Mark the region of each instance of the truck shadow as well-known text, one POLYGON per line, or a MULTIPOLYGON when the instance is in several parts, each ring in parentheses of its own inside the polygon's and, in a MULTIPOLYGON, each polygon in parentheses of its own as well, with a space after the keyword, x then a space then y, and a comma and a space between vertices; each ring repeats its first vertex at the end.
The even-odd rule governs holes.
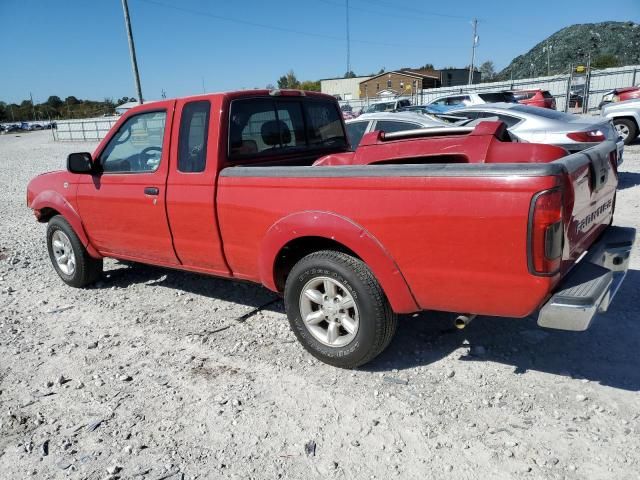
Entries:
MULTIPOLYGON (((489 317, 477 317, 465 330, 456 330, 453 326, 454 315, 442 312, 427 312, 400 316, 397 334, 385 352, 360 369, 377 372, 408 369, 431 364, 451 355, 457 356, 459 362, 496 362, 512 366, 514 374, 523 374, 530 370, 577 378, 582 378, 616 388, 633 391, 640 391, 640 373, 638 353, 640 342, 640 303, 634 301, 640 288, 640 270, 629 270, 626 279, 608 312, 599 315, 587 332, 567 332, 541 329, 537 326, 535 317, 520 319, 489 317), (473 355, 467 352, 472 347, 473 355)), ((210 277, 139 264, 118 263, 106 272, 106 277, 93 288, 125 288, 133 284, 158 286, 279 313, 284 313, 283 304, 273 292, 254 284, 210 277)))
POLYGON ((640 185, 640 173, 630 172, 625 172, 623 171, 619 173, 619 177, 618 190, 630 188, 635 186, 640 185))
POLYGON ((145 284, 151 286, 157 286, 192 294, 243 305, 257 309, 278 312, 284 311, 280 297, 269 290, 259 285, 242 281, 219 278, 187 272, 131 262, 118 261, 114 267, 106 271, 103 279, 92 286, 92 288, 125 288, 135 284, 145 284))
POLYGON ((523 374, 529 371, 537 371, 593 381, 611 387, 633 391, 640 391, 640 373, 638 351, 640 340, 640 303, 635 301, 640 285, 640 270, 629 270, 626 278, 608 312, 598 315, 587 332, 568 332, 538 328, 535 317, 523 319, 514 319, 490 317, 477 317, 465 330, 456 330, 452 327, 453 315, 436 312, 426 312, 415 316, 405 316, 400 319, 397 335, 388 349, 370 364, 363 367, 364 370, 377 371, 399 370, 430 364, 448 355, 459 355, 459 362, 496 362, 512 366, 514 374, 523 374))

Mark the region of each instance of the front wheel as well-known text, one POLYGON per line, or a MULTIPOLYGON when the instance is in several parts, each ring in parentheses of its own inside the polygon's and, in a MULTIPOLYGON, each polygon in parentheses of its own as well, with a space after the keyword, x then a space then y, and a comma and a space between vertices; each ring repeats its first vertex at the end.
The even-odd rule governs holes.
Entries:
POLYGON ((369 362, 388 346, 396 330, 397 318, 375 277, 362 261, 345 253, 327 250, 313 253, 306 256, 295 265, 287 278, 284 295, 287 314, 292 330, 305 349, 324 363, 343 368, 354 368, 369 362))
POLYGON ((47 229, 47 245, 50 258, 54 268, 62 280, 69 285, 75 287, 83 287, 94 282, 100 277, 103 267, 103 261, 91 257, 67 221, 62 216, 58 215, 50 219, 47 229))

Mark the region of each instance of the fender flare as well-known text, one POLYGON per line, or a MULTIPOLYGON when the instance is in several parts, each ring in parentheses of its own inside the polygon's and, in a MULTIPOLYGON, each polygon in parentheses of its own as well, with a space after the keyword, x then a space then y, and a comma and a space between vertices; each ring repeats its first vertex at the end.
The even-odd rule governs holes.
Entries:
POLYGON ((317 211, 305 211, 288 215, 272 225, 266 233, 261 243, 259 262, 259 273, 261 281, 267 288, 277 291, 274 267, 278 255, 284 246, 293 240, 305 237, 320 237, 335 241, 350 249, 364 261, 377 279, 396 313, 412 313, 420 309, 405 279, 395 261, 378 240, 364 228, 351 220, 331 212, 317 211))
POLYGON ((95 258, 102 258, 102 255, 92 246, 83 226, 80 216, 72 205, 59 193, 52 190, 45 190, 37 195, 31 203, 30 208, 37 212, 47 208, 57 211, 70 225, 80 240, 83 246, 86 248, 89 255, 95 258))

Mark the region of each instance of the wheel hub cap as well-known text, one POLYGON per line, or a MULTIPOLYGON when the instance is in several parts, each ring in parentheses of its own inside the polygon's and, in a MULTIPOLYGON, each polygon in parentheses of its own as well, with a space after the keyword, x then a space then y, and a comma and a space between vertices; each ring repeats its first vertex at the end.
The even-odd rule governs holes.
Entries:
POLYGON ((330 277, 315 277, 303 287, 300 297, 300 310, 303 321, 307 329, 315 339, 325 345, 333 347, 342 347, 349 344, 356 336, 359 326, 359 313, 352 295, 342 283, 330 277))
POLYGON ((52 236, 52 248, 55 261, 59 269, 66 275, 73 275, 76 267, 76 259, 69 237, 63 232, 57 229, 52 236))

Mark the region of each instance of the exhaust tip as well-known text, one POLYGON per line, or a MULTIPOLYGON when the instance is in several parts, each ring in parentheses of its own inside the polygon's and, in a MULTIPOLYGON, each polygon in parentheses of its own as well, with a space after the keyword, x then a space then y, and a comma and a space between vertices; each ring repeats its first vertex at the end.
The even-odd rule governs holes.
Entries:
POLYGON ((457 329, 464 329, 476 316, 476 314, 461 314, 456 317, 454 324, 457 329))

